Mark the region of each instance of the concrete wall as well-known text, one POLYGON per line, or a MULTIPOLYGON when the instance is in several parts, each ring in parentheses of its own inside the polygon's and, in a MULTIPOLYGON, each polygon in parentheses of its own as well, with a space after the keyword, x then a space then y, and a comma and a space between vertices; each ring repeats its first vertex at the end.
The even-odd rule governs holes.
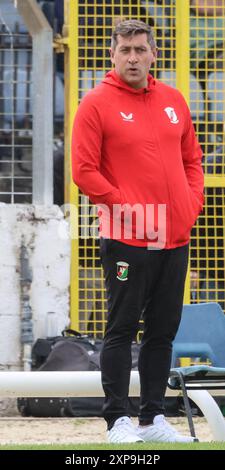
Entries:
POLYGON ((54 317, 54 325, 59 334, 69 323, 69 294, 70 272, 70 238, 65 236, 69 231, 68 224, 64 219, 61 210, 56 206, 49 207, 29 205, 9 205, 1 203, 0 208, 0 330, 1 337, 0 346, 0 369, 20 369, 22 365, 22 353, 20 341, 21 312, 20 265, 20 258, 22 241, 27 250, 29 262, 33 278, 30 290, 30 304, 33 314, 33 327, 34 339, 47 336, 47 317, 49 311, 55 312, 54 317), (60 233, 64 233, 64 237, 60 237, 60 233))

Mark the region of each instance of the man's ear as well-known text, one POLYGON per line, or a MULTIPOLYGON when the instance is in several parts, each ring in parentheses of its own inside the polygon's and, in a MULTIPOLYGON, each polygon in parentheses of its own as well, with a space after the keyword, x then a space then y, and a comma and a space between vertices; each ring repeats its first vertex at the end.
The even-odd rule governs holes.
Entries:
POLYGON ((153 59, 152 63, 156 63, 157 58, 158 54, 158 48, 156 48, 152 50, 153 55, 153 59))
POLYGON ((111 47, 109 50, 111 62, 114 66, 115 63, 114 56, 114 51, 111 47))

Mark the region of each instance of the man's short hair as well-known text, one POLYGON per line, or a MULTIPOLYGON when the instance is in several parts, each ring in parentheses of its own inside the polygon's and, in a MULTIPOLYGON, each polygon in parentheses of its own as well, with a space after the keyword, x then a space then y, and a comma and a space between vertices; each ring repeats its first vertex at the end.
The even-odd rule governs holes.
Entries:
POLYGON ((145 33, 147 36, 148 43, 150 44, 152 50, 156 49, 156 43, 154 37, 153 32, 150 26, 142 21, 138 20, 123 20, 125 21, 121 21, 116 25, 111 38, 111 46, 112 50, 115 50, 117 43, 117 39, 118 35, 122 36, 123 37, 127 37, 145 33))

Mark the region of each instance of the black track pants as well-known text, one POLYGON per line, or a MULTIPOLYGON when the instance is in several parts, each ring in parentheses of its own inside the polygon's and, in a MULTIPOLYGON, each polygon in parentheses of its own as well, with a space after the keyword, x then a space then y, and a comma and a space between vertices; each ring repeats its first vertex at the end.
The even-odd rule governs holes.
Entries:
POLYGON ((141 387, 140 408, 140 423, 145 424, 151 423, 155 415, 165 413, 163 404, 171 362, 172 343, 178 328, 182 310, 184 286, 188 261, 188 245, 168 250, 149 250, 145 248, 130 246, 120 242, 108 239, 100 239, 100 251, 105 277, 109 312, 101 358, 102 383, 105 394, 105 401, 103 409, 103 415, 110 428, 116 419, 122 416, 128 415, 127 407, 131 365, 131 342, 135 339, 139 326, 140 317, 144 320, 144 330, 139 358, 139 370, 141 387))

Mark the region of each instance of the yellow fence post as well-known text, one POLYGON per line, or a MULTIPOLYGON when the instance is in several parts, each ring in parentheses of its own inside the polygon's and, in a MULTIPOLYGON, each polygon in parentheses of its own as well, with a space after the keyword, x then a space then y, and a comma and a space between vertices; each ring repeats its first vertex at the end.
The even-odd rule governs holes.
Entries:
POLYGON ((71 244, 71 259, 70 282, 70 308, 71 328, 78 329, 79 319, 79 300, 78 296, 79 276, 79 243, 77 235, 78 231, 78 219, 76 215, 78 212, 78 203, 79 197, 78 188, 72 183, 71 168, 71 138, 74 115, 78 104, 78 2, 75 0, 64 0, 64 24, 63 35, 67 37, 64 60, 65 60, 65 125, 64 129, 65 133, 65 195, 66 209, 64 211, 69 212, 71 244))
POLYGON ((188 104, 189 102, 189 93, 190 83, 189 85, 190 77, 190 38, 189 25, 190 11, 189 0, 176 0, 176 84, 177 88, 181 91, 188 104))
MULTIPOLYGON (((189 105, 190 87, 190 34, 189 27, 190 9, 189 0, 176 0, 176 87, 181 91, 187 102, 189 105)), ((184 303, 189 304, 191 299, 190 298, 190 265, 189 263, 187 273, 184 296, 184 303)))

